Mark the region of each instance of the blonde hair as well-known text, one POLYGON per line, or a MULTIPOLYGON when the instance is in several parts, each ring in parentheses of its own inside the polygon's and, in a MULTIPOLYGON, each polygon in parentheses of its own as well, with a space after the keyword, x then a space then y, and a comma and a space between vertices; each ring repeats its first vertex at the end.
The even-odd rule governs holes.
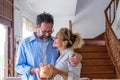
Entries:
POLYGON ((67 47, 66 45, 67 48, 71 47, 72 49, 81 48, 84 43, 83 39, 82 38, 79 33, 74 33, 70 30, 67 28, 62 28, 57 32, 62 36, 63 40, 67 40, 68 42, 67 47))

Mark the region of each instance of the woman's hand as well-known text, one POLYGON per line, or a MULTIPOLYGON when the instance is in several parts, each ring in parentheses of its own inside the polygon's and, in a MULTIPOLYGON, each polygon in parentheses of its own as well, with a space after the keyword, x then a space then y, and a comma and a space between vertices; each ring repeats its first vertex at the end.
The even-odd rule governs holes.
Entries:
POLYGON ((51 77, 55 77, 59 72, 59 71, 54 65, 53 68, 53 76, 51 77))

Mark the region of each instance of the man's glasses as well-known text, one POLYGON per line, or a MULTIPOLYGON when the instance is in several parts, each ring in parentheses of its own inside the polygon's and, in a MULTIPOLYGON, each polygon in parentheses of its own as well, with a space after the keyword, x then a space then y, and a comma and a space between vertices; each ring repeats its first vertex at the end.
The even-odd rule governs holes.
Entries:
POLYGON ((53 33, 54 29, 48 31, 44 30, 43 31, 40 27, 40 29, 42 33, 42 34, 46 34, 46 33, 50 34, 53 33))

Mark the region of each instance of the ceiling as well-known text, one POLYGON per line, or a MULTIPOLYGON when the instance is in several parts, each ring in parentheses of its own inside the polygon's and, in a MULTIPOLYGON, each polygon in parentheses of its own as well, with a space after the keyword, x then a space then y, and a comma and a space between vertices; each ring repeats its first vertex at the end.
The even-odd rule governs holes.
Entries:
MULTIPOLYGON (((97 0, 99 1, 95 0, 16 0, 14 1, 18 1, 22 3, 22 5, 26 6, 24 7, 30 9, 31 11, 37 14, 40 14, 42 12, 48 12, 54 15, 60 16, 58 15, 65 16, 74 16, 78 13, 82 11, 87 8, 89 8, 92 4, 92 6, 97 4, 101 4, 102 5, 101 7, 105 6, 106 5, 105 3, 109 4, 108 3, 112 0, 97 0)), ((94 10, 96 9, 91 9, 91 11, 94 10)))
POLYGON ((61 16, 66 15, 64 16, 68 15, 66 16, 71 16, 75 15, 76 10, 77 0, 18 0, 21 1, 23 3, 25 3, 23 4, 37 14, 41 13, 42 12, 46 11, 54 15, 63 15, 61 16))

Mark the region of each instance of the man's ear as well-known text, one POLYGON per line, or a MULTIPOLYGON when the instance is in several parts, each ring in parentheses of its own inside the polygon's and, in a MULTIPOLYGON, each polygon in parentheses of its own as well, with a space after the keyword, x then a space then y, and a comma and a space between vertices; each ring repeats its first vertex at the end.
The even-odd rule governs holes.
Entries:
POLYGON ((38 25, 35 25, 35 29, 37 30, 39 28, 38 25))

